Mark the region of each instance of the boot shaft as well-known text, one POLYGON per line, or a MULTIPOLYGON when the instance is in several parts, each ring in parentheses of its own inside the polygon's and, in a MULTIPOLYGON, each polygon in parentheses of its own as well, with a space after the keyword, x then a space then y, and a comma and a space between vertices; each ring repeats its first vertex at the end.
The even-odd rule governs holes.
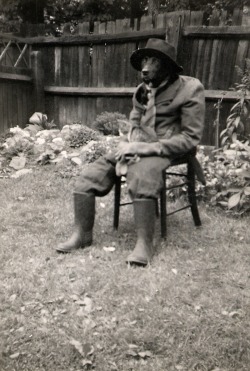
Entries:
POLYGON ((75 223, 76 225, 80 225, 82 229, 83 230, 87 232, 93 229, 94 222, 95 216, 95 198, 94 194, 88 193, 74 193, 73 198, 74 196, 74 205, 75 223))
POLYGON ((143 228, 151 232, 152 233, 154 232, 154 228, 156 213, 156 200, 154 199, 136 199, 133 201, 134 209, 134 215, 135 225, 137 229, 143 228))

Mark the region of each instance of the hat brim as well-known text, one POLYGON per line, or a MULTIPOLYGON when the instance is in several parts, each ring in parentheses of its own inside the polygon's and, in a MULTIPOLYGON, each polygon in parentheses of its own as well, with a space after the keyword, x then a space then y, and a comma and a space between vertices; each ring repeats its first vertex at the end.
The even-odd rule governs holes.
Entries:
POLYGON ((183 72, 183 68, 177 64, 174 60, 162 52, 155 49, 145 48, 141 49, 139 49, 134 51, 131 56, 130 60, 131 64, 136 70, 140 71, 141 69, 141 64, 142 60, 146 57, 156 57, 160 59, 165 61, 165 62, 173 67, 174 67, 175 72, 179 73, 183 72))

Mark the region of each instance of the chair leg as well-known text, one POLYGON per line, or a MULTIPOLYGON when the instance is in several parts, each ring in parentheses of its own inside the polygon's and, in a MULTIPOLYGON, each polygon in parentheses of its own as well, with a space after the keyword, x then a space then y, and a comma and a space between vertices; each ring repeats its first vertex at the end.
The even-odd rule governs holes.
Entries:
POLYGON ((191 205, 191 210, 195 226, 201 226, 202 223, 201 222, 197 205, 196 195, 195 184, 195 170, 193 165, 191 161, 189 161, 188 164, 188 170, 187 174, 188 184, 188 198, 191 205))
POLYGON ((113 228, 116 230, 118 230, 119 222, 120 206, 121 188, 121 177, 117 177, 116 179, 114 191, 114 213, 113 228))
POLYGON ((163 178, 163 184, 164 182, 163 188, 161 192, 160 199, 160 206, 161 224, 161 236, 164 240, 166 238, 167 232, 167 213, 166 206, 167 208, 166 201, 167 203, 166 194, 166 174, 165 169, 162 174, 163 178))

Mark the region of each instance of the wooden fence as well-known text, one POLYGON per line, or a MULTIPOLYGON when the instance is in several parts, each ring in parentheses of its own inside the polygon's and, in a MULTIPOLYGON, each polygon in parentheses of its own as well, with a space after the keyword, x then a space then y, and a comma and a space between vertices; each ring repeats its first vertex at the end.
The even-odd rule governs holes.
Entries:
POLYGON ((5 35, 0 35, 1 46, 0 61, 0 134, 5 132, 11 127, 18 125, 23 128, 27 123, 29 118, 36 109, 40 109, 44 110, 44 84, 41 80, 43 73, 41 61, 37 52, 32 51, 31 47, 23 40, 15 39, 11 36, 5 35))
MULTIPOLYGON (((34 50, 40 52, 42 69, 37 67, 36 71, 42 71, 44 78, 37 73, 34 81, 36 88, 37 104, 31 105, 36 110, 44 108, 44 112, 61 127, 65 124, 79 121, 90 126, 98 113, 105 111, 118 111, 127 115, 131 109, 131 98, 136 85, 140 82, 139 74, 131 68, 129 60, 131 54, 136 48, 144 47, 149 37, 159 37, 167 40, 177 48, 178 61, 184 68, 184 73, 199 78, 205 86, 207 103, 206 126, 204 134, 203 143, 208 144, 214 144, 214 129, 213 122, 216 116, 214 105, 218 99, 223 98, 221 117, 222 127, 231 104, 237 97, 236 93, 227 91, 238 79, 235 69, 235 65, 245 68, 245 59, 250 57, 249 39, 250 33, 250 10, 244 14, 235 9, 230 26, 226 25, 227 13, 220 18, 216 12, 210 17, 209 24, 203 12, 190 12, 186 11, 162 14, 153 19, 149 17, 144 17, 131 28, 129 20, 119 20, 115 22, 96 23, 93 34, 89 34, 89 23, 83 23, 77 26, 73 34, 56 37, 42 37, 27 38, 20 40, 34 50)), ((3 126, 0 120, 0 131, 9 126, 10 121, 3 126)), ((25 125, 28 120, 28 115, 24 122, 19 121, 19 125, 25 125)), ((12 119, 11 125, 18 124, 12 119)))

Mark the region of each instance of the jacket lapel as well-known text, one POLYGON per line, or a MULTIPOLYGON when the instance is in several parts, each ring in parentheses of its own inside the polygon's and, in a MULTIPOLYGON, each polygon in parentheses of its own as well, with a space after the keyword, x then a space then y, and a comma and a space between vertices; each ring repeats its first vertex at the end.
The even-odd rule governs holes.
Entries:
POLYGON ((181 86, 181 81, 179 77, 178 79, 173 82, 166 90, 164 86, 157 91, 156 96, 156 100, 157 104, 162 103, 160 102, 172 101, 176 95, 177 92, 181 86))

